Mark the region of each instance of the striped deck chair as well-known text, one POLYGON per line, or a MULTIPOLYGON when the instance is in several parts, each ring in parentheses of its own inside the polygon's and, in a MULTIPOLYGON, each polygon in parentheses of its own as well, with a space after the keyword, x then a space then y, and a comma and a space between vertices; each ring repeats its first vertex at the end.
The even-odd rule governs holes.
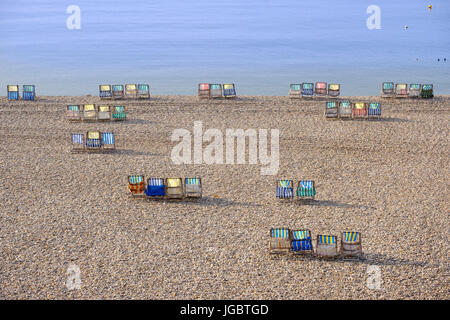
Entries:
POLYGON ((269 253, 286 253, 290 251, 291 247, 290 235, 290 230, 287 228, 272 228, 270 231, 269 249, 269 253))
POLYGON ((80 106, 78 105, 67 105, 66 118, 70 121, 81 121, 81 117, 80 106))
POLYGON ((101 133, 98 131, 90 130, 92 131, 88 131, 86 135, 86 150, 89 151, 93 151, 100 150, 102 146, 102 140, 100 139, 101 133))
POLYGON ((292 200, 294 195, 293 190, 293 180, 282 179, 277 181, 276 193, 276 197, 279 199, 288 199, 292 200))
POLYGON ((23 88, 22 99, 25 100, 35 100, 36 96, 35 95, 35 85, 24 85, 23 88))
POLYGON ((421 90, 421 97, 426 99, 434 97, 433 86, 432 84, 423 84, 421 90))
POLYGON ((325 82, 316 82, 315 87, 315 95, 318 96, 326 96, 327 94, 327 83, 325 82))
POLYGON ((297 200, 302 200, 309 199, 313 200, 315 198, 316 194, 315 182, 312 180, 301 180, 298 182, 298 186, 296 194, 297 196, 297 200))
POLYGON ((210 96, 210 84, 208 83, 200 83, 198 86, 198 97, 202 99, 209 98, 210 96))
POLYGON ((235 98, 236 96, 235 84, 233 83, 229 84, 223 84, 223 97, 226 98, 235 98))
POLYGON ((7 85, 7 96, 8 100, 19 100, 19 85, 7 85))
POLYGON ((150 89, 148 84, 138 84, 138 90, 137 94, 139 99, 149 99, 150 97, 150 89))
POLYGON ((73 133, 71 134, 72 148, 72 152, 79 152, 84 151, 84 135, 81 133, 73 133))
POLYGON ((149 178, 148 180, 147 187, 145 191, 146 196, 150 198, 161 198, 165 196, 166 195, 165 188, 164 179, 162 178, 149 178))
POLYGON ((314 84, 312 83, 302 83, 301 93, 302 97, 313 97, 314 95, 314 84))
POLYGON ((185 184, 184 188, 185 196, 189 198, 201 198, 202 196, 202 187, 201 178, 196 177, 198 178, 185 178, 185 184))
POLYGON ((112 92, 111 85, 99 85, 99 97, 102 99, 111 99, 112 97, 112 92))
POLYGON ((313 248, 311 234, 310 230, 304 229, 302 230, 295 230, 291 231, 291 252, 298 254, 313 253, 313 248))
POLYGON ((289 95, 290 98, 300 98, 301 96, 301 84, 290 84, 289 95))
POLYGON ((355 119, 362 118, 366 118, 367 116, 367 104, 363 102, 355 102, 352 108, 352 117, 355 119))
POLYGON ((382 86, 381 95, 383 97, 394 97, 395 93, 394 88, 394 83, 392 82, 383 82, 382 86))
POLYGON ((352 103, 348 100, 344 100, 339 103, 339 118, 343 119, 344 118, 351 118, 352 116, 352 103))
POLYGON ((328 119, 337 119, 338 117, 338 105, 337 101, 327 101, 325 105, 325 117, 328 119))
POLYGON ((112 88, 112 95, 113 99, 123 99, 124 97, 124 86, 122 85, 113 85, 112 88))
POLYGON ((222 92, 222 85, 220 84, 210 84, 210 98, 221 98, 223 97, 222 92))
POLYGON ((182 179, 180 178, 167 178, 166 181, 166 193, 167 197, 173 199, 182 198, 184 197, 183 184, 182 179))
POLYGON ((337 237, 332 235, 318 235, 317 237, 316 252, 317 256, 329 258, 338 256, 337 243, 337 237))
POLYGON ((115 144, 114 133, 112 132, 106 132, 102 133, 102 146, 104 150, 115 150, 115 144))
POLYGON ((127 114, 125 107, 126 106, 114 106, 113 108, 112 115, 112 119, 117 121, 121 121, 126 120, 127 114))
POLYGON ((345 260, 346 259, 361 258, 362 253, 361 234, 358 232, 344 232, 342 233, 341 244, 341 254, 345 260))
POLYGON ((395 85, 395 93, 396 97, 400 98, 401 97, 406 97, 408 96, 407 85, 406 83, 401 83, 400 85, 399 83, 395 85))
POLYGON ((144 175, 129 175, 128 178, 128 189, 133 197, 145 197, 144 193, 145 189, 144 175))
POLYGON ((137 85, 135 84, 126 84, 125 87, 125 97, 128 99, 136 99, 138 95, 137 85))
POLYGON ((86 121, 93 121, 97 120, 97 112, 94 104, 85 104, 83 107, 83 120, 86 121))
POLYGON ((368 118, 377 118, 381 116, 381 104, 379 103, 374 102, 370 102, 368 106, 367 113, 368 111, 368 118))
POLYGON ((328 87, 328 96, 331 98, 338 97, 340 94, 340 84, 329 84, 328 87))
POLYGON ((420 97, 421 89, 421 85, 419 84, 411 84, 409 85, 408 96, 411 97, 420 97))
POLYGON ((111 109, 109 105, 101 105, 99 106, 98 107, 98 112, 97 114, 98 120, 104 121, 111 120, 111 109))

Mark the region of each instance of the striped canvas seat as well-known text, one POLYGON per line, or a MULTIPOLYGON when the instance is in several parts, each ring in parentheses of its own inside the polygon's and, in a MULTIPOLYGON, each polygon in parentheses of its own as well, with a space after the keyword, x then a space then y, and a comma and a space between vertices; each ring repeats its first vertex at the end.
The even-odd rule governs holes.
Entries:
POLYGON ((291 98, 296 97, 300 97, 301 95, 301 84, 291 84, 290 86, 289 95, 291 98))
POLYGON ((395 93, 397 97, 407 97, 408 92, 407 91, 407 84, 401 83, 403 84, 396 84, 395 87, 395 93))
POLYGON ((124 98, 124 86, 122 85, 113 85, 112 88, 112 97, 115 99, 120 99, 124 98))
POLYGON ((374 102, 370 102, 367 109, 369 118, 373 117, 377 117, 381 116, 381 104, 379 103, 374 102))
POLYGON ((321 257, 335 257, 338 255, 337 246, 337 237, 332 235, 318 235, 317 238, 317 246, 316 244, 317 255, 321 257))
POLYGON ((112 115, 112 119, 119 121, 121 121, 126 120, 127 114, 127 113, 124 106, 114 106, 113 109, 112 115))
POLYGON ((307 252, 311 253, 313 250, 313 248, 311 236, 311 232, 309 230, 305 229, 306 230, 295 230, 291 231, 291 251, 295 253, 303 253, 307 252))
POLYGON ((302 97, 313 97, 314 95, 314 84, 312 83, 302 83, 302 87, 301 92, 302 97))
POLYGON ((111 85, 99 85, 99 97, 102 99, 109 99, 113 96, 112 95, 111 85))
POLYGON ((101 135, 99 131, 88 131, 86 135, 86 149, 91 150, 96 150, 101 148, 102 144, 102 140, 100 139, 100 135, 101 135))
POLYGON ((339 103, 339 117, 342 118, 351 118, 352 116, 352 105, 350 101, 348 100, 344 100, 339 103))
POLYGON ((150 97, 150 89, 148 84, 138 84, 138 94, 137 92, 138 98, 146 99, 149 99, 150 97))
POLYGON ((313 180, 301 180, 298 182, 297 195, 297 199, 312 199, 316 196, 316 192, 315 183, 313 180))
POLYGON ((424 84, 421 89, 421 97, 424 98, 429 99, 427 98, 432 98, 434 97, 433 86, 432 84, 424 84))
POLYGON ((105 132, 103 133, 102 134, 102 145, 105 150, 111 150, 115 149, 115 145, 114 136, 113 132, 105 132))
POLYGON ((293 180, 282 179, 277 181, 276 196, 277 198, 282 199, 293 199, 293 180))
POLYGON ((81 151, 84 150, 84 135, 81 133, 72 133, 71 136, 72 146, 72 150, 73 152, 77 151, 81 151))
POLYGON ((102 105, 98 106, 98 112, 97 114, 98 120, 105 120, 103 121, 109 120, 111 119, 111 115, 110 106, 106 105, 102 105))
POLYGON ((66 116, 68 120, 81 120, 81 116, 80 107, 79 105, 68 105, 67 107, 66 116))
POLYGON ((35 86, 33 85, 24 85, 23 87, 23 91, 22 96, 23 100, 35 100, 35 86))
POLYGON ((166 193, 165 192, 165 188, 164 179, 160 178, 149 178, 148 180, 147 187, 145 191, 145 194, 149 197, 164 197, 166 193))
POLYGON ((355 118, 365 118, 367 115, 367 107, 366 103, 362 102, 355 102, 352 108, 352 117, 355 118))
POLYGON ((289 252, 289 251, 291 247, 290 234, 290 230, 287 228, 273 228, 270 230, 269 251, 270 253, 285 252, 289 252))
POLYGON ((326 96, 327 94, 327 83, 325 82, 316 82, 315 87, 315 94, 318 96, 326 96))
POLYGON ((185 185, 184 189, 186 198, 187 197, 195 197, 197 198, 202 196, 202 188, 201 179, 197 177, 198 178, 185 178, 185 185))
POLYGON ((340 84, 329 84, 328 87, 328 96, 331 97, 338 97, 340 94, 340 84))
POLYGON ((19 100, 19 85, 7 85, 7 96, 8 100, 19 100))
POLYGON ((347 231, 342 233, 341 244, 341 254, 346 258, 355 258, 360 257, 362 253, 361 234, 358 232, 347 232, 347 231))
POLYGON ((326 102, 325 111, 325 117, 328 118, 338 118, 338 105, 337 101, 328 101, 326 102))
POLYGON ((137 85, 135 84, 126 84, 125 87, 125 97, 129 99, 136 99, 137 97, 137 85))
POLYGON ((83 107, 83 119, 86 121, 92 121, 97 119, 97 112, 94 104, 85 104, 83 107))
POLYGON ((235 85, 233 84, 224 84, 223 87, 223 96, 226 98, 232 98, 236 97, 235 85))
POLYGON ((210 84, 208 83, 200 83, 198 87, 198 94, 199 98, 209 98, 210 94, 210 84))
POLYGON ((182 179, 180 178, 167 178, 166 181, 166 193, 168 198, 183 198, 184 196, 182 179))
POLYGON ((223 97, 222 92, 222 85, 220 84, 210 84, 210 97, 213 98, 221 98, 223 97))
POLYGON ((128 188, 132 195, 143 195, 145 188, 144 180, 144 176, 142 175, 129 175, 128 178, 128 188))
POLYGON ((390 97, 394 96, 395 93, 394 88, 394 83, 392 82, 383 82, 382 87, 382 96, 386 97, 390 97))
POLYGON ((421 85, 419 84, 411 84, 409 85, 408 96, 411 97, 419 97, 420 95, 421 89, 421 85))

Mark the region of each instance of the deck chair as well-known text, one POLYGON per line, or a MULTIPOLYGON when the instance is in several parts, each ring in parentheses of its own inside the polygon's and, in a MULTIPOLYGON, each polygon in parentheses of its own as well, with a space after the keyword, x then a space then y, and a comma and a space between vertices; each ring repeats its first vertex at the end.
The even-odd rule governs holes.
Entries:
POLYGON ((97 112, 94 104, 85 104, 83 107, 83 120, 86 121, 93 121, 97 120, 97 112))
POLYGON ((290 230, 287 228, 272 228, 270 231, 269 249, 269 253, 287 253, 290 251, 291 247, 290 234, 290 230))
POLYGON ((19 85, 7 85, 7 96, 8 100, 19 100, 19 85))
POLYGON ((317 237, 316 252, 317 256, 322 257, 329 258, 336 257, 338 256, 337 243, 337 237, 332 235, 318 235, 317 237))
POLYGON ((166 181, 166 194, 168 198, 172 199, 176 199, 183 198, 184 196, 183 186, 182 179, 180 178, 167 178, 166 181))
POLYGON ((84 151, 85 146, 84 145, 84 135, 81 133, 73 133, 71 134, 72 146, 72 152, 80 152, 84 151))
POLYGON ((128 178, 128 189, 133 197, 145 197, 144 190, 145 192, 145 187, 144 176, 142 175, 129 175, 128 178))
POLYGON ((314 95, 314 84, 312 83, 302 83, 301 94, 302 98, 313 97, 314 95))
POLYGON ((394 88, 394 83, 392 82, 383 82, 382 87, 382 91, 381 93, 382 97, 394 97, 395 93, 394 88))
POLYGON ((420 97, 421 91, 421 85, 419 84, 411 84, 409 85, 408 96, 411 97, 420 97))
POLYGON ((106 132, 102 133, 102 146, 105 151, 115 150, 115 146, 114 133, 112 132, 106 132))
POLYGON ((315 182, 312 180, 301 180, 298 182, 298 186, 296 194, 297 194, 297 200, 304 200, 309 199, 313 200, 315 198, 316 194, 315 182))
POLYGON ((126 110, 124 106, 114 106, 113 108, 112 115, 112 119, 118 121, 122 121, 126 120, 127 114, 126 110))
POLYGON ((339 103, 339 118, 343 119, 346 118, 351 118, 352 116, 352 105, 350 101, 348 100, 344 100, 339 103))
POLYGON ((125 97, 128 99, 136 99, 138 95, 137 85, 135 84, 126 84, 125 87, 125 97))
POLYGON ((137 95, 139 99, 149 99, 150 97, 149 85, 147 84, 138 84, 138 90, 137 95))
POLYGON ((22 99, 25 100, 35 100, 35 85, 24 85, 23 88, 22 99))
POLYGON ((188 198, 201 198, 202 196, 202 187, 201 178, 185 178, 185 183, 184 188, 185 196, 188 198))
POLYGON ((122 85, 113 85, 112 88, 112 95, 113 99, 123 99, 124 97, 124 86, 122 85))
POLYGON ((236 96, 235 84, 233 83, 231 84, 223 84, 223 97, 226 98, 235 98, 236 96))
POLYGON ((91 130, 92 131, 88 131, 86 135, 86 150, 89 151, 96 151, 101 149, 102 145, 102 141, 100 138, 101 134, 99 131, 91 130))
POLYGON ((331 118, 337 119, 339 114, 338 113, 338 105, 337 101, 328 101, 326 102, 325 111, 325 117, 328 119, 333 119, 331 118))
POLYGON ((78 105, 67 105, 67 107, 66 116, 69 121, 81 121, 81 117, 80 106, 78 105))
POLYGON ((112 92, 111 85, 99 85, 99 97, 102 99, 111 99, 112 97, 112 92))
POLYGON ((368 106, 367 112, 368 114, 368 118, 377 118, 381 116, 381 104, 379 103, 374 102, 370 102, 368 106))
POLYGON ((98 120, 104 121, 111 120, 111 109, 109 105, 101 105, 99 106, 98 107, 98 111, 97 116, 98 120))
POLYGON ((289 93, 289 97, 292 98, 300 98, 301 96, 301 84, 291 84, 290 86, 289 93))
POLYGON ((200 83, 198 86, 198 97, 202 99, 205 99, 210 97, 210 84, 208 83, 200 83))
POLYGON ((432 98, 434 97, 433 86, 432 84, 424 84, 421 89, 421 97, 424 98, 429 99, 427 98, 432 98))
POLYGON ((332 98, 337 97, 340 95, 340 84, 329 84, 328 87, 328 96, 332 98))
POLYGON ((407 84, 403 83, 399 84, 396 84, 395 87, 395 93, 396 97, 407 97, 408 95, 407 88, 407 84))
POLYGON ((341 244, 341 254, 344 259, 348 259, 361 258, 362 254, 361 234, 358 232, 344 232, 342 233, 341 244))
POLYGON ((165 186, 164 179, 162 178, 149 178, 148 180, 147 187, 145 191, 146 196, 153 199, 157 199, 165 197, 166 193, 165 190, 165 186))
POLYGON ((366 103, 362 102, 355 102, 352 108, 352 116, 354 119, 365 118, 367 117, 367 107, 366 103))
POLYGON ((293 180, 282 179, 277 181, 276 193, 276 197, 279 199, 288 199, 292 200, 293 198, 293 180))
POLYGON ((222 85, 220 84, 210 84, 210 98, 221 98, 223 97, 222 92, 222 85))
POLYGON ((326 96, 327 94, 327 83, 325 82, 316 82, 315 87, 315 95, 318 96, 326 96))
POLYGON ((295 230, 291 231, 291 252, 295 254, 305 254, 305 253, 309 254, 313 253, 313 248, 311 234, 310 230, 304 229, 302 230, 295 230))

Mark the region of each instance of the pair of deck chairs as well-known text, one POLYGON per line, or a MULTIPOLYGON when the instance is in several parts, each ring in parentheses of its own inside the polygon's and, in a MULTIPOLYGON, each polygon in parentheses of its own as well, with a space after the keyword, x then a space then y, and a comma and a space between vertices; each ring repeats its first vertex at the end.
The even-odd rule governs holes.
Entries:
POLYGON ((326 82, 316 82, 316 84, 312 83, 292 84, 290 85, 289 96, 292 98, 298 98, 303 97, 305 98, 317 96, 319 97, 323 97, 327 96, 331 98, 338 97, 340 94, 340 84, 328 84, 328 88, 326 82))
POLYGON ((99 95, 101 99, 125 99, 123 98, 132 99, 150 99, 150 89, 148 84, 128 84, 124 85, 99 85, 99 95))
POLYGON ((382 87, 382 91, 381 93, 382 97, 392 97, 401 98, 412 97, 433 98, 433 84, 427 84, 423 85, 419 84, 410 84, 409 86, 405 83, 399 83, 395 84, 395 86, 393 82, 383 82, 382 87))
POLYGON ((118 106, 100 105, 96 107, 94 104, 86 104, 84 105, 68 105, 67 107, 66 116, 69 121, 110 121, 112 120, 117 121, 121 121, 126 120, 127 113, 125 107, 126 106, 118 106))
MULTIPOLYGON (((35 91, 35 85, 23 85, 22 95, 22 99, 24 100, 28 100, 32 101, 35 100, 36 96, 35 91)), ((8 100, 19 100, 20 98, 19 89, 19 85, 7 85, 7 96, 8 100)))
MULTIPOLYGON (((315 182, 312 180, 299 180, 296 191, 296 200, 314 200, 316 193, 315 182)), ((276 195, 277 199, 288 200, 294 200, 294 189, 293 184, 294 186, 293 180, 286 179, 277 180, 276 195)))
POLYGON ((219 98, 236 98, 236 94, 235 85, 234 83, 228 84, 218 84, 200 83, 198 86, 198 96, 200 99, 219 98))
POLYGON ((371 102, 367 103, 363 102, 357 102, 353 103, 348 100, 337 102, 339 101, 327 101, 325 105, 325 115, 326 119, 368 119, 379 118, 381 115, 381 104, 377 102, 371 102))
POLYGON ((111 151, 115 150, 115 140, 113 132, 102 132, 95 130, 87 131, 86 136, 82 133, 72 133, 72 152, 74 153, 78 152, 111 151))
POLYGON ((309 229, 292 230, 285 228, 273 228, 270 230, 269 251, 271 253, 285 253, 314 255, 318 257, 327 258, 336 258, 341 257, 345 259, 358 259, 362 257, 362 251, 361 232, 350 232, 346 231, 342 233, 340 251, 338 251, 338 241, 337 236, 331 235, 317 235, 316 242, 316 250, 314 250, 311 233, 309 229))
POLYGON ((133 197, 139 198, 158 199, 198 199, 202 197, 202 187, 201 178, 197 177, 193 178, 184 178, 184 182, 182 178, 155 178, 151 177, 147 179, 147 183, 145 186, 145 179, 143 175, 130 175, 128 178, 128 189, 133 197))

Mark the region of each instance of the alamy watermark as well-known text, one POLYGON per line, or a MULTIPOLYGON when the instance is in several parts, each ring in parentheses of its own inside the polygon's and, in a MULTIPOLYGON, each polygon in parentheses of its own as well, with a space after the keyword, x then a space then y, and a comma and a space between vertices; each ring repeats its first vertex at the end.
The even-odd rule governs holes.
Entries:
POLYGON ((79 267, 75 264, 70 264, 66 272, 68 276, 67 280, 66 281, 66 286, 68 290, 77 290, 81 289, 81 272, 79 267))
POLYGON ((368 29, 370 30, 377 29, 381 29, 381 10, 379 6, 375 5, 369 5, 371 6, 367 7, 366 13, 371 15, 367 18, 366 24, 368 29))
POLYGON ((368 265, 367 268, 366 272, 368 276, 367 277, 367 281, 366 283, 368 288, 372 290, 380 290, 381 288, 382 281, 381 276, 381 271, 379 266, 375 265, 368 265))
POLYGON ((203 132, 203 125, 202 121, 195 121, 193 129, 193 158, 192 155, 192 135, 190 131, 186 129, 175 129, 172 133, 171 142, 180 142, 172 148, 171 159, 174 164, 246 164, 247 138, 248 140, 248 164, 258 164, 258 161, 263 166, 260 171, 262 175, 273 175, 277 174, 279 167, 279 129, 270 129, 270 156, 268 153, 268 129, 226 129, 224 134, 218 129, 211 128, 203 132), (203 148, 203 143, 208 143, 207 147, 203 148), (224 156, 224 146, 225 148, 225 159, 224 156))
POLYGON ((71 15, 66 19, 66 28, 70 30, 81 29, 81 10, 79 6, 75 5, 71 5, 67 7, 66 12, 66 13, 71 15))

